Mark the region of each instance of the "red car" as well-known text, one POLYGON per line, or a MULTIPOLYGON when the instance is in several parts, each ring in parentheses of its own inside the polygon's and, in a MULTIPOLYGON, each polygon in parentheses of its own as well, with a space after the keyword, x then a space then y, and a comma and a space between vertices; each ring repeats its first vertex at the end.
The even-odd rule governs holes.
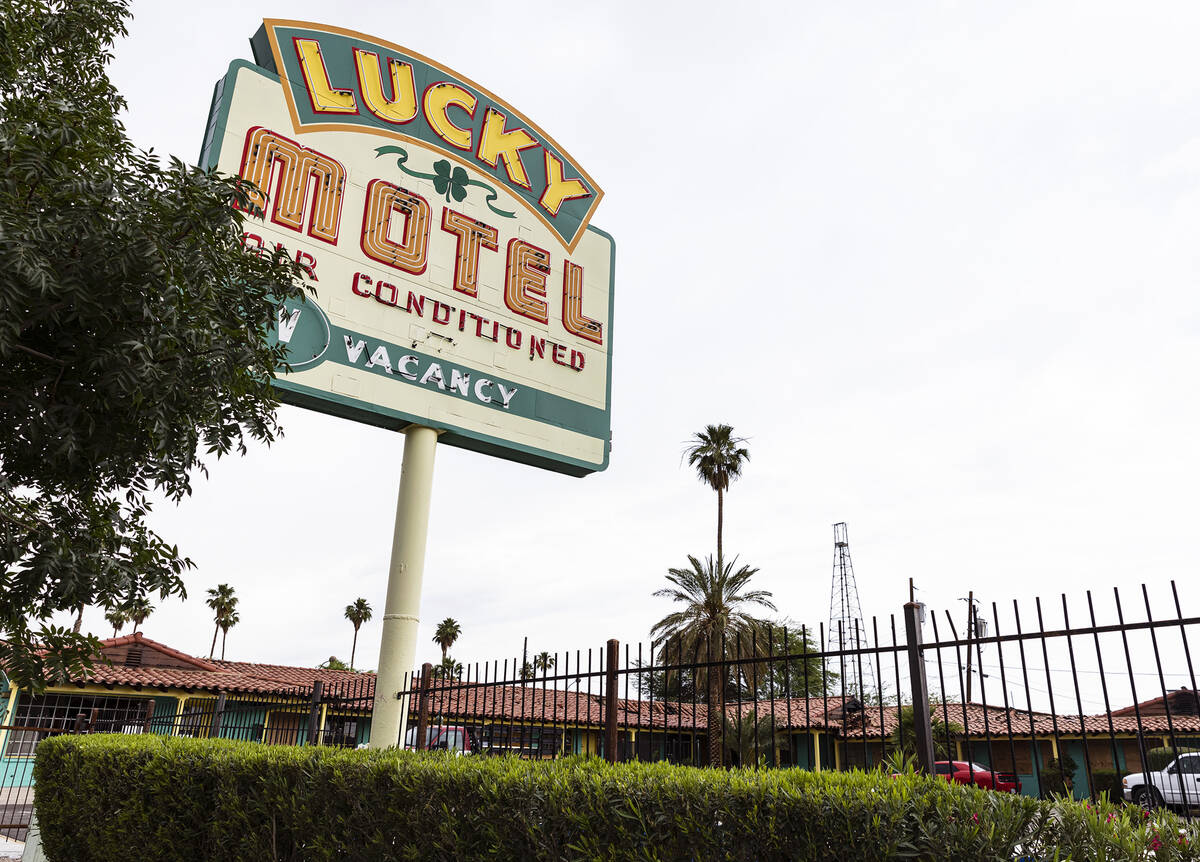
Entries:
POLYGON ((974 784, 982 788, 1005 792, 1020 793, 1022 784, 1016 774, 1003 772, 997 772, 978 764, 960 761, 939 761, 935 764, 935 774, 942 776, 947 780, 962 784, 974 784))

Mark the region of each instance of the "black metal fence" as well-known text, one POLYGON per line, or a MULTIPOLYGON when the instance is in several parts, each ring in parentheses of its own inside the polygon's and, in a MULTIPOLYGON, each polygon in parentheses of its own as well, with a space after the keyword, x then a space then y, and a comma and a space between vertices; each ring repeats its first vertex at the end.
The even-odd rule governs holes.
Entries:
POLYGON ((409 701, 409 745, 544 758, 570 754, 600 754, 611 760, 662 760, 684 764, 822 769, 903 768, 907 763, 959 780, 1038 796, 1067 791, 1078 797, 1135 795, 1144 802, 1200 806, 1200 761, 1184 757, 1172 771, 1164 771, 1178 755, 1200 745, 1200 704, 1188 638, 1200 618, 1184 616, 1174 581, 1154 613, 1150 591, 1142 585, 1135 610, 1117 588, 1105 602, 1088 590, 1078 600, 985 605, 970 601, 958 616, 909 603, 898 617, 873 618, 850 636, 818 629, 754 626, 708 638, 688 633, 647 644, 608 643, 605 649, 521 656, 447 670, 427 665, 411 676, 398 696, 409 701), (1123 775, 1161 773, 1122 788, 1123 775), (826 641, 858 645, 854 649, 830 650, 826 641))
MULTIPOLYGON (((1200 618, 1184 616, 1175 583, 1155 595, 1143 585, 1132 604, 1121 591, 1006 606, 971 602, 958 614, 929 612, 912 601, 895 615, 844 631, 755 625, 709 637, 686 632, 649 644, 608 643, 599 650, 529 654, 486 663, 421 668, 393 695, 407 701, 408 737, 395 743, 488 755, 552 758, 575 754, 703 766, 785 767, 821 770, 922 768, 961 781, 1034 795, 1068 792, 1080 798, 1125 795, 1145 804, 1200 805, 1200 704, 1189 640, 1200 618), (849 649, 829 649, 829 642, 855 645, 849 649)), ((357 674, 304 686, 252 689, 119 691, 95 684, 76 691, 12 697, 0 725, 0 837, 22 839, 33 802, 32 761, 38 742, 54 734, 106 732, 228 738, 268 744, 356 746, 369 742, 376 676, 357 674)))
POLYGON ((36 746, 50 736, 72 733, 106 733, 149 734, 243 740, 272 744, 354 747, 368 742, 374 694, 374 675, 363 674, 333 683, 317 680, 313 685, 213 692, 198 690, 185 695, 147 691, 144 696, 115 695, 98 686, 75 693, 21 694, 12 713, 0 727, 0 838, 24 841, 36 790, 31 776, 36 746))

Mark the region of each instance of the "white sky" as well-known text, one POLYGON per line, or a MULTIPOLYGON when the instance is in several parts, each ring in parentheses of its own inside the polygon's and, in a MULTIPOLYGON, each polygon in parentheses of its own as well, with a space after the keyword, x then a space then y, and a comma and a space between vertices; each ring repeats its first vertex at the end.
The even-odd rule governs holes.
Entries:
MULTIPOLYGON (((607 192, 593 222, 617 238, 613 452, 609 471, 579 480, 439 446, 418 655, 434 661, 433 627, 448 615, 464 627, 453 654, 468 663, 541 650, 575 650, 642 638, 670 606, 652 595, 669 567, 714 550, 715 498, 679 461, 685 439, 708 423, 727 422, 750 440, 752 461, 727 498, 725 548, 761 570, 757 585, 773 591, 782 614, 814 626, 828 615, 834 521, 846 520, 865 614, 899 613, 912 576, 924 602, 962 617, 967 589, 1000 604, 1046 596, 1049 625, 1062 619, 1058 594, 1093 588, 1107 610, 1113 585, 1147 583, 1168 609, 1167 581, 1178 579, 1186 613, 1200 613, 1195 375, 1200 353, 1197 223, 1200 216, 1200 8, 1191 3, 667 3, 161 2, 136 2, 128 40, 117 46, 112 78, 129 100, 128 130, 138 145, 196 160, 214 84, 267 15, 312 20, 369 32, 436 59, 499 94, 555 137, 607 192)), ((217 465, 188 502, 158 512, 157 528, 196 561, 187 602, 167 601, 144 626, 148 636, 205 656, 213 630, 204 590, 225 581, 241 596, 241 624, 230 632, 228 658, 311 665, 349 652, 352 631, 341 610, 361 595, 377 610, 359 636, 358 665, 375 667, 403 439, 400 435, 284 407, 285 440, 217 465)), ((85 617, 103 635, 100 610, 85 617)))

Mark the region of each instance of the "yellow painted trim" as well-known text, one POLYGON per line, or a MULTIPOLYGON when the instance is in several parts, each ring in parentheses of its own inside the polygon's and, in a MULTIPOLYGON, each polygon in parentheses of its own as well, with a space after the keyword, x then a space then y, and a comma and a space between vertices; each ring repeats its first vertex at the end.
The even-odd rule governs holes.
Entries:
POLYGON ((960 761, 964 760, 962 750, 962 744, 961 740, 955 740, 956 754, 956 760, 960 761))
POLYGON ((317 745, 321 745, 325 732, 327 713, 327 704, 323 703, 322 702, 319 723, 318 734, 316 742, 317 745))
POLYGON ((176 712, 172 728, 171 735, 179 736, 183 717, 188 696, 176 696, 177 704, 176 712))
POLYGON ((820 734, 816 731, 810 731, 813 740, 814 756, 814 761, 813 765, 814 771, 818 772, 822 771, 822 766, 820 740, 820 734))
MULTIPOLYGON (((5 719, 5 724, 13 724, 13 717, 19 692, 18 688, 10 682, 10 692, 5 719)), ((9 731, 6 728, 0 732, 0 756, 4 755, 9 731)))
POLYGON ((1055 760, 1059 759, 1059 751, 1058 747, 1057 740, 1054 736, 1051 736, 1050 739, 1052 756, 1055 760))

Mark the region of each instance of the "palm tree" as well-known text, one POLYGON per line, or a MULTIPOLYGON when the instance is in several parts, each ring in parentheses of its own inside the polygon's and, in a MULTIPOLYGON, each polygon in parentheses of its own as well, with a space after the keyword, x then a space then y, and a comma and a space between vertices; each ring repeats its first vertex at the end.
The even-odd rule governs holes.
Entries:
POLYGON ((717 569, 721 568, 723 557, 723 497, 731 481, 741 476, 742 464, 750 459, 747 448, 740 448, 739 444, 746 442, 745 438, 735 437, 731 425, 707 425, 704 430, 695 434, 684 452, 688 464, 696 469, 699 479, 717 492, 718 504, 717 527, 717 569))
POLYGON ((440 664, 433 667, 432 674, 434 679, 457 680, 461 679, 464 669, 462 664, 451 657, 447 656, 440 664))
POLYGON ((357 637, 360 626, 372 617, 372 608, 365 599, 360 597, 353 604, 346 606, 344 615, 352 624, 354 628, 354 634, 350 664, 351 670, 353 668, 357 637))
MULTIPOLYGON (((755 637, 766 625, 745 610, 752 604, 775 611, 770 591, 749 589, 749 582, 759 570, 746 566, 735 569, 736 559, 725 565, 715 565, 711 556, 703 564, 694 556, 689 556, 689 568, 668 569, 667 579, 671 585, 655 592, 654 596, 671 598, 685 607, 667 615, 651 628, 651 636, 660 646, 660 658, 665 665, 671 656, 692 655, 705 662, 726 662, 734 651, 750 644, 762 645, 763 639, 755 637)), ((697 688, 707 687, 709 754, 709 765, 721 765, 723 758, 723 706, 726 673, 697 668, 697 688)))
POLYGON ((534 657, 533 666, 536 671, 548 672, 554 668, 556 664, 556 657, 552 656, 549 652, 543 651, 534 657))
POLYGON ((236 610, 231 610, 218 620, 218 625, 222 633, 222 647, 221 660, 225 661, 225 652, 226 638, 228 630, 240 621, 239 615, 236 610))
POLYGON ((148 600, 144 596, 140 596, 130 599, 124 606, 124 611, 128 620, 134 623, 134 633, 137 633, 138 629, 148 616, 153 612, 154 608, 148 600))
POLYGON ((234 594, 233 588, 227 584, 221 584, 216 588, 207 591, 209 597, 206 601, 207 606, 214 611, 216 623, 209 658, 212 659, 215 652, 217 636, 221 628, 221 620, 229 614, 233 613, 238 601, 234 594))
POLYGON ((123 626, 129 622, 129 616, 122 607, 114 607, 105 612, 105 620, 114 627, 113 637, 116 638, 123 626))
POLYGON ((438 626, 433 637, 433 641, 441 647, 443 662, 447 656, 449 648, 454 644, 461 634, 461 626, 454 618, 447 617, 438 626))

